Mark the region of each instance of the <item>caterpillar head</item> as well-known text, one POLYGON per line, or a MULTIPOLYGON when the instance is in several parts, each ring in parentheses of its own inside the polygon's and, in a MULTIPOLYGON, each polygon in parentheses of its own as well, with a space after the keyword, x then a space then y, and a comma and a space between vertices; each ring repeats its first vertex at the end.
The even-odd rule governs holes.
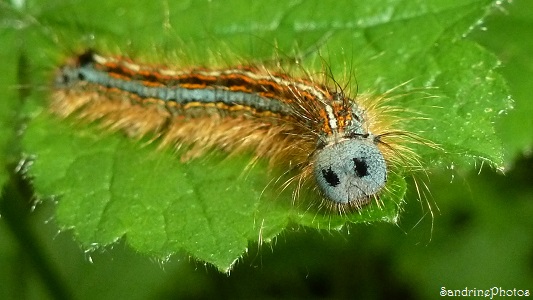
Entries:
POLYGON ((320 189, 327 198, 337 204, 350 204, 356 207, 360 207, 370 202, 372 196, 378 193, 385 185, 387 178, 387 167, 385 159, 382 153, 374 141, 373 136, 356 136, 358 137, 344 139, 338 142, 329 144, 315 153, 314 160, 314 175, 320 189))

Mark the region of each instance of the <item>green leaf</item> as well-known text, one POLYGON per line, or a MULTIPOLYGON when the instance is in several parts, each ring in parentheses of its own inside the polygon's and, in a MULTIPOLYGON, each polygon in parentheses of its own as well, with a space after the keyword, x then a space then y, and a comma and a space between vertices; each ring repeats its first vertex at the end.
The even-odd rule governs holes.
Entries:
POLYGON ((483 31, 477 31, 473 37, 482 44, 499 55, 503 62, 500 71, 509 82, 511 93, 515 101, 513 110, 498 122, 497 126, 498 132, 505 146, 506 165, 511 165, 519 155, 531 153, 533 149, 533 118, 533 108, 531 94, 531 74, 533 74, 533 58, 530 53, 533 48, 533 40, 525 37, 531 36, 533 32, 533 15, 529 12, 533 11, 533 1, 519 1, 512 4, 505 10, 492 15, 485 22, 483 31))
MULTIPOLYGON (((502 164, 502 147, 494 132, 493 123, 499 112, 508 109, 509 101, 503 81, 493 70, 497 65, 495 57, 462 37, 486 14, 493 1, 409 1, 391 0, 368 3, 348 1, 308 1, 296 2, 200 1, 176 3, 116 0, 97 3, 85 1, 31 2, 21 20, 27 26, 17 32, 26 38, 25 48, 32 63, 31 79, 36 87, 49 86, 54 68, 61 62, 61 58, 91 47, 107 53, 120 53, 148 61, 172 61, 173 57, 187 57, 187 64, 207 65, 222 58, 227 65, 250 61, 268 61, 276 52, 282 58, 312 49, 300 64, 312 72, 322 72, 324 62, 337 80, 343 79, 355 86, 355 81, 344 74, 355 74, 359 91, 381 93, 397 87, 397 93, 406 93, 394 103, 425 116, 409 122, 408 128, 441 145, 445 153, 426 147, 417 148, 425 167, 452 163, 465 166, 480 158, 497 166, 502 164), (433 97, 422 97, 415 91, 421 88, 433 97)), ((97 125, 79 124, 71 120, 60 120, 46 112, 47 89, 36 88, 26 109, 35 116, 28 125, 23 142, 25 152, 35 157, 30 173, 39 197, 54 195, 57 202, 56 218, 62 229, 72 229, 85 248, 94 249, 125 239, 134 249, 161 259, 182 251, 225 272, 245 253, 249 243, 269 242, 288 226, 301 225, 319 229, 338 229, 348 223, 383 221, 396 222, 406 188, 405 179, 392 173, 380 206, 374 204, 360 211, 340 216, 310 208, 309 203, 317 200, 311 191, 303 191, 302 200, 292 204, 291 190, 282 191, 274 182, 283 170, 268 170, 263 160, 252 168, 247 168, 250 157, 245 154, 228 158, 219 151, 187 163, 181 163, 171 149, 157 150, 157 145, 141 140, 129 140, 122 135, 103 132, 97 125)))
POLYGON ((0 170, 0 187, 5 185, 9 177, 7 165, 13 165, 16 161, 17 154, 20 150, 16 140, 18 125, 18 117, 17 113, 23 105, 18 92, 23 90, 17 89, 17 68, 22 62, 17 59, 17 36, 13 30, 14 22, 15 19, 9 18, 5 11, 0 11, 0 20, 4 20, 0 26, 0 39, 2 42, 0 49, 0 60, 2 68, 2 72, 0 72, 0 163, 2 167, 0 170))

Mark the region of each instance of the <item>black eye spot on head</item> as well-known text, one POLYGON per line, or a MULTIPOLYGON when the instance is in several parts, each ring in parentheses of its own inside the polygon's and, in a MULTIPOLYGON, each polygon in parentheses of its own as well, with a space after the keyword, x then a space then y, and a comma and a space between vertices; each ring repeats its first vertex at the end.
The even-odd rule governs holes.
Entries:
POLYGON ((78 79, 82 81, 85 80, 85 75, 80 72, 79 74, 78 72, 78 79))
POLYGON ((355 174, 359 177, 363 177, 369 175, 368 170, 368 166, 365 160, 361 158, 353 158, 355 174))
POLYGON ((339 185, 340 181, 338 176, 330 167, 326 169, 322 169, 322 175, 328 184, 333 187, 339 185))
POLYGON ((70 78, 65 74, 63 74, 58 78, 60 78, 57 83, 60 84, 68 84, 70 82, 70 78))

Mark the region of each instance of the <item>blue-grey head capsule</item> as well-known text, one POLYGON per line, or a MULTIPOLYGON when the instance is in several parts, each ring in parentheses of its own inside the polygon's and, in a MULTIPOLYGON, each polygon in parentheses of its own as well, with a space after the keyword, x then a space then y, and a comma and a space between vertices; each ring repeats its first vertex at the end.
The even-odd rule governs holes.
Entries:
POLYGON ((67 88, 79 81, 83 79, 79 69, 69 66, 63 66, 60 71, 56 74, 55 81, 55 87, 58 88, 67 88))
POLYGON ((330 144, 315 153, 314 174, 318 185, 327 198, 336 203, 341 204, 352 203, 358 205, 363 205, 369 202, 369 197, 377 193, 384 187, 387 177, 387 168, 385 160, 382 153, 371 138, 365 138, 357 137, 330 144))
POLYGON ((75 66, 71 65, 64 65, 56 75, 55 80, 55 87, 60 88, 67 88, 75 84, 80 81, 89 80, 89 81, 93 80, 94 82, 95 71, 92 66, 94 62, 93 52, 89 50, 83 54, 78 57, 77 62, 75 66))

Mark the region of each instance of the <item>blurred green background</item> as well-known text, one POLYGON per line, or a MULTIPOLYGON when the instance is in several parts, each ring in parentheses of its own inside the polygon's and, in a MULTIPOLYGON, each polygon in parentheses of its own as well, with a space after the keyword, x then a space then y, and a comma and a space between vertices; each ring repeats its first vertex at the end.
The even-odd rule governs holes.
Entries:
MULTIPOLYGON (((533 105, 531 98, 533 94, 533 1, 521 0, 490 16, 483 25, 468 36, 498 55, 503 63, 500 71, 507 79, 516 102, 515 110, 500 120, 498 128, 505 143, 508 169, 504 175, 485 167, 470 171, 433 171, 430 178, 432 197, 438 207, 433 218, 414 201, 408 202, 398 225, 385 224, 359 225, 339 233, 323 232, 301 228, 285 231, 272 245, 254 246, 228 276, 182 255, 176 255, 163 265, 135 253, 122 243, 100 252, 84 253, 68 231, 58 234, 56 225, 49 219, 53 212, 53 203, 42 203, 33 212, 27 207, 2 206, 3 214, 0 220, 0 299, 33 299, 71 297, 83 299, 209 298, 304 298, 422 299, 437 298, 442 287, 449 289, 488 289, 495 287, 533 291, 533 159, 531 155, 533 132, 533 105), (14 222, 21 224, 17 229, 8 225, 14 222)), ((12 180, 12 190, 25 190, 23 181, 12 180)))

